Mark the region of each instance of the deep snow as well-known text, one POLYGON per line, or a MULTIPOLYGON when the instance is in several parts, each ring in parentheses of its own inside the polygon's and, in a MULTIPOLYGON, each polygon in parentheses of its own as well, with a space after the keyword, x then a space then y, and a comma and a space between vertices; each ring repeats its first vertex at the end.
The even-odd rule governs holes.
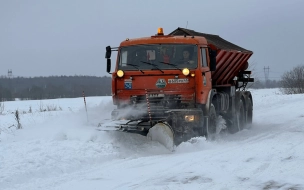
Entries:
POLYGON ((264 89, 262 90, 252 90, 254 102, 254 115, 252 127, 234 134, 227 134, 219 136, 215 141, 209 142, 202 138, 195 138, 178 146, 174 152, 169 151, 157 142, 149 141, 146 137, 134 134, 127 134, 120 132, 106 132, 96 130, 99 122, 105 122, 109 121, 112 106, 111 97, 90 97, 86 98, 88 114, 88 119, 85 111, 83 98, 46 100, 38 101, 24 101, 4 102, 4 110, 0 116, 0 190, 13 190, 58 189, 62 190, 71 189, 75 190, 90 189, 304 189, 304 95, 282 95, 278 89, 264 89), (17 109, 20 113, 23 129, 17 130, 13 112, 17 109), (56 108, 56 111, 41 111, 48 108, 56 108), (31 106, 32 113, 28 113, 31 106))

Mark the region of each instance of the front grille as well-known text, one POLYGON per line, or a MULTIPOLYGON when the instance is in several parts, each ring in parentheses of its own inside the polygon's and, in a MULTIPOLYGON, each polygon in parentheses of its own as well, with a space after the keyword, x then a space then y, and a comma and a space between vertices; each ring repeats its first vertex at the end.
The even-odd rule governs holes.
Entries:
POLYGON ((179 95, 181 94, 168 95, 152 93, 147 93, 147 97, 146 95, 134 96, 131 97, 131 103, 134 108, 138 110, 142 110, 141 114, 139 119, 145 120, 149 120, 151 115, 151 120, 161 120, 166 118, 167 116, 166 111, 170 110, 171 109, 177 109, 194 108, 195 104, 195 99, 194 94, 188 95, 179 95), (149 108, 148 110, 148 106, 149 104, 149 108), (149 112, 150 110, 150 114, 149 116, 149 112))

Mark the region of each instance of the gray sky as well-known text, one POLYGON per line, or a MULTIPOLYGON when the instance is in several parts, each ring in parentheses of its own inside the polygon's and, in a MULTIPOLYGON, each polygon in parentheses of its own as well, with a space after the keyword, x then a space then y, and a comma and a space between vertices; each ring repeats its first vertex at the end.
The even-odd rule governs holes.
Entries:
MULTIPOLYGON (((178 27, 184 27, 205 33, 216 34, 229 41, 255 52, 248 62, 253 64, 255 75, 264 81, 264 67, 270 67, 269 78, 278 80, 283 73, 290 70, 297 65, 304 64, 303 52, 304 36, 304 0, 253 0, 249 1, 239 0, 228 1, 224 0, 213 1, 195 0, 184 1, 178 0, 156 0, 152 1, 136 0, 115 0, 111 1, 99 0, 0 0, 0 75, 7 75, 8 69, 12 69, 14 76, 84 75, 99 76, 111 76, 106 71, 105 49, 106 45, 118 46, 120 42, 127 38, 141 37, 154 35, 159 27, 163 27, 166 34, 174 30, 178 27)), ((113 63, 115 58, 111 58, 113 63)))

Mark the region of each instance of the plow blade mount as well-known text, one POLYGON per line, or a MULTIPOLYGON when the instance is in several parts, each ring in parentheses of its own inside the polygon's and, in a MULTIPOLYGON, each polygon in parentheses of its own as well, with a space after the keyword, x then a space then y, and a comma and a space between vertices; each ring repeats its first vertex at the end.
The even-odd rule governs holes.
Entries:
POLYGON ((101 131, 120 131, 125 130, 121 127, 125 125, 126 125, 127 121, 121 120, 123 121, 112 121, 104 123, 99 123, 98 126, 98 130, 101 131))
POLYGON ((174 150, 174 133, 170 126, 170 125, 163 123, 157 123, 157 124, 153 126, 153 127, 149 129, 149 131, 147 135, 147 137, 153 141, 157 141, 163 145, 168 149, 172 151, 174 150))

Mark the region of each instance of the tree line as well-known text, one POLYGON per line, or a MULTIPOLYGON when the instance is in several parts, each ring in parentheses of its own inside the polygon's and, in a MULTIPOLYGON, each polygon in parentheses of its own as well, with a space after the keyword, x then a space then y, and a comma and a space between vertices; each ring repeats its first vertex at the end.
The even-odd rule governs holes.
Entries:
MULTIPOLYGON (((84 91, 86 96, 106 96, 111 95, 111 77, 81 76, 51 76, 49 77, 17 77, 13 78, 5 77, 0 77, 0 101, 11 101, 17 98, 23 100, 36 100, 43 99, 66 98, 73 98, 82 96, 82 92, 84 91)), ((286 94, 293 94, 304 93, 304 65, 300 65, 289 71, 285 72, 280 81, 270 80, 263 82, 258 79, 256 79, 254 83, 247 87, 252 88, 281 88, 282 92, 286 94)))
POLYGON ((2 77, 0 79, 0 101, 12 101, 16 99, 27 100, 53 99, 56 98, 70 98, 81 97, 84 90, 86 96, 106 96, 111 95, 111 77, 81 76, 51 76, 49 77, 14 77, 16 78, 2 77))
POLYGON ((248 85, 249 88, 256 89, 272 88, 280 88, 282 87, 281 83, 283 82, 275 80, 270 80, 262 81, 258 78, 255 78, 255 80, 252 84, 248 85))

